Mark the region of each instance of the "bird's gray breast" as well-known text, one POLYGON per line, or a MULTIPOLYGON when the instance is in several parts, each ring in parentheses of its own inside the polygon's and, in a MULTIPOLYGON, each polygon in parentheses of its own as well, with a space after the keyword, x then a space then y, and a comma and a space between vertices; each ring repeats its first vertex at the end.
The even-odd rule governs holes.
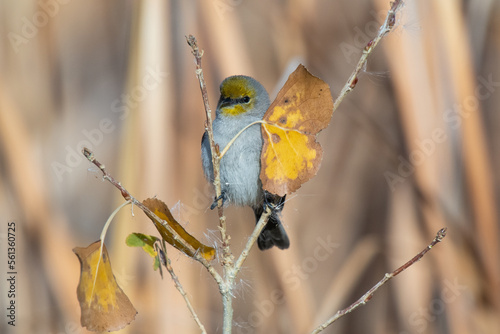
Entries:
MULTIPOLYGON (((262 146, 262 137, 260 128, 260 124, 254 124, 241 133, 235 141, 233 142, 221 161, 221 186, 231 204, 245 206, 245 205, 254 206, 261 201, 262 194, 260 178, 260 157, 262 146)), ((221 152, 229 142, 244 126, 227 126, 221 122, 214 122, 214 132, 215 140, 219 145, 221 152)))

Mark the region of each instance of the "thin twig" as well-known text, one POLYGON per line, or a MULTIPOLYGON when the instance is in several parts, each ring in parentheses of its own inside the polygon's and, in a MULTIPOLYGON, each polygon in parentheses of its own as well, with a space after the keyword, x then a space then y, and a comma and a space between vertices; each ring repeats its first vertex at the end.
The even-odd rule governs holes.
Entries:
POLYGON ((235 279, 241 268, 243 263, 248 255, 252 247, 255 243, 259 235, 266 225, 271 214, 271 209, 267 206, 265 211, 261 216, 246 244, 244 249, 236 261, 234 265, 233 271, 231 274, 233 279, 235 279))
POLYGON ((100 169, 103 174, 103 178, 107 180, 117 188, 125 199, 126 200, 131 202, 145 212, 147 216, 153 218, 171 233, 175 241, 179 242, 182 246, 188 248, 193 255, 193 258, 205 266, 205 267, 214 278, 218 284, 222 284, 222 279, 220 275, 207 260, 200 255, 194 248, 181 237, 179 235, 175 230, 171 228, 169 224, 157 216, 147 207, 141 202, 131 195, 129 191, 125 187, 106 171, 105 166, 96 159, 92 151, 85 147, 82 150, 83 155, 92 163, 100 169))
POLYGON ((173 269, 170 258, 167 256, 166 249, 164 249, 166 260, 164 264, 172 279, 176 288, 182 296, 185 301, 185 302, 195 321, 203 334, 206 334, 206 330, 204 326, 201 322, 194 309, 183 287, 173 269))
POLYGON ((349 93, 353 90, 357 83, 359 74, 365 66, 367 61, 368 56, 369 56, 383 37, 392 30, 396 22, 396 14, 402 6, 404 2, 403 0, 396 0, 391 3, 391 7, 388 12, 385 21, 379 29, 377 36, 373 39, 368 42, 363 51, 363 53, 358 62, 355 69, 344 86, 339 95, 335 101, 333 111, 337 110, 338 107, 345 97, 349 93))
POLYGON ((215 143, 213 134, 212 121, 212 113, 209 105, 207 89, 205 84, 201 62, 203 51, 200 51, 196 39, 193 35, 189 35, 186 39, 188 44, 192 49, 192 53, 195 58, 196 64, 196 75, 199 81, 206 114, 206 131, 208 134, 210 145, 212 159, 213 173, 214 178, 213 182, 216 193, 216 198, 221 198, 218 202, 218 212, 220 224, 219 229, 221 233, 223 257, 223 261, 224 271, 229 270, 232 264, 233 258, 229 245, 230 237, 227 232, 226 223, 226 219, 223 212, 223 201, 221 197, 220 168, 220 162, 221 158, 219 148, 215 143))
POLYGON ((232 280, 228 278, 233 270, 233 256, 230 247, 230 236, 227 232, 226 219, 223 210, 223 201, 221 197, 220 168, 220 155, 219 148, 215 143, 213 135, 211 112, 208 99, 208 95, 201 65, 201 59, 204 52, 199 50, 195 36, 190 35, 186 37, 188 45, 192 48, 192 54, 194 55, 196 63, 196 75, 199 81, 206 114, 206 131, 208 134, 210 145, 212 159, 213 173, 214 178, 213 182, 216 193, 216 198, 220 199, 218 203, 219 229, 221 234, 222 244, 222 255, 223 275, 226 281, 219 283, 219 289, 221 293, 223 301, 223 310, 224 314, 223 325, 223 333, 231 333, 232 329, 233 310, 232 303, 232 292, 233 284, 232 280))
POLYGON ((386 273, 383 279, 382 279, 374 286, 355 302, 348 307, 344 309, 337 312, 336 314, 319 326, 312 331, 311 334, 315 334, 319 333, 334 322, 343 316, 351 312, 357 308, 364 305, 369 301, 370 301, 376 291, 383 285, 388 281, 402 272, 417 262, 434 246, 438 243, 442 241, 446 234, 447 228, 442 228, 437 232, 436 236, 430 244, 424 249, 410 260, 392 272, 390 273, 386 273))
POLYGON ((224 316, 223 323, 223 333, 231 333, 233 313, 232 301, 233 297, 232 290, 234 286, 234 282, 240 270, 252 247, 255 243, 264 227, 266 226, 269 217, 271 213, 271 209, 267 207, 265 212, 261 216, 246 244, 244 249, 234 264, 225 274, 226 282, 223 288, 221 285, 221 291, 223 303, 224 316))

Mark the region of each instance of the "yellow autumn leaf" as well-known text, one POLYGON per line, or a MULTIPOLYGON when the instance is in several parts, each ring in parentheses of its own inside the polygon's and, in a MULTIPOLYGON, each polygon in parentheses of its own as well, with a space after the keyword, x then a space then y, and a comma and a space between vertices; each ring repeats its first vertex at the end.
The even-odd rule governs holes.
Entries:
POLYGON ((261 169, 260 178, 263 184, 263 188, 271 193, 283 196, 299 189, 301 185, 317 174, 322 158, 322 150, 320 145, 316 140, 317 133, 327 127, 333 112, 333 101, 328 84, 309 73, 303 65, 299 65, 295 71, 291 74, 264 116, 262 126, 262 133, 264 142, 261 157, 261 169))
POLYGON ((118 285, 112 272, 109 256, 104 245, 101 253, 101 241, 99 240, 85 248, 77 247, 73 249, 79 260, 81 265, 81 271, 80 280, 77 290, 77 294, 81 309, 81 325, 91 331, 115 331, 124 327, 132 321, 133 321, 137 312, 127 296, 118 285))
MULTIPOLYGON (((191 246, 208 261, 214 260, 216 253, 214 248, 204 245, 191 235, 175 220, 166 204, 158 199, 150 198, 143 201, 143 204, 151 210, 156 216, 165 221, 191 246)), ((148 215, 148 217, 152 220, 163 239, 170 244, 190 257, 194 256, 190 249, 182 245, 179 241, 174 239, 173 235, 162 225, 153 218, 148 215)))

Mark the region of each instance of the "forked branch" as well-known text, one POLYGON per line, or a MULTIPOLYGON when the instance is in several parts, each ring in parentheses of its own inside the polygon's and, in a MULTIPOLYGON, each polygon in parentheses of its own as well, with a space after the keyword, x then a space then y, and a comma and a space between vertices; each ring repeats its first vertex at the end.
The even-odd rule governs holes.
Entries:
POLYGON ((131 195, 129 191, 110 174, 106 171, 104 164, 100 163, 95 157, 92 151, 87 148, 83 148, 82 153, 89 161, 99 168, 103 175, 103 179, 108 181, 118 189, 119 189, 124 199, 139 207, 149 217, 153 218, 167 229, 172 235, 175 241, 179 242, 184 247, 189 250, 194 254, 193 258, 202 264, 214 278, 218 284, 222 284, 222 278, 209 262, 194 249, 193 246, 188 243, 165 221, 161 219, 146 206, 141 202, 131 195))

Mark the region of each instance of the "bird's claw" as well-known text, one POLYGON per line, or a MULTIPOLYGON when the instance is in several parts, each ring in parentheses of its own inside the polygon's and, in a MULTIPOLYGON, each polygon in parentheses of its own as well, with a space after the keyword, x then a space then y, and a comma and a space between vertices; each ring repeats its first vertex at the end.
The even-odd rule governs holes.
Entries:
POLYGON ((216 197, 210 207, 211 211, 212 210, 219 206, 218 205, 219 200, 222 200, 222 206, 223 206, 227 198, 226 199, 226 195, 224 191, 222 191, 220 196, 216 197))
POLYGON ((285 202, 286 196, 286 195, 282 197, 277 195, 272 194, 266 191, 265 190, 264 197, 264 202, 263 204, 264 208, 264 212, 268 207, 270 208, 272 212, 281 212, 282 209, 285 202))

